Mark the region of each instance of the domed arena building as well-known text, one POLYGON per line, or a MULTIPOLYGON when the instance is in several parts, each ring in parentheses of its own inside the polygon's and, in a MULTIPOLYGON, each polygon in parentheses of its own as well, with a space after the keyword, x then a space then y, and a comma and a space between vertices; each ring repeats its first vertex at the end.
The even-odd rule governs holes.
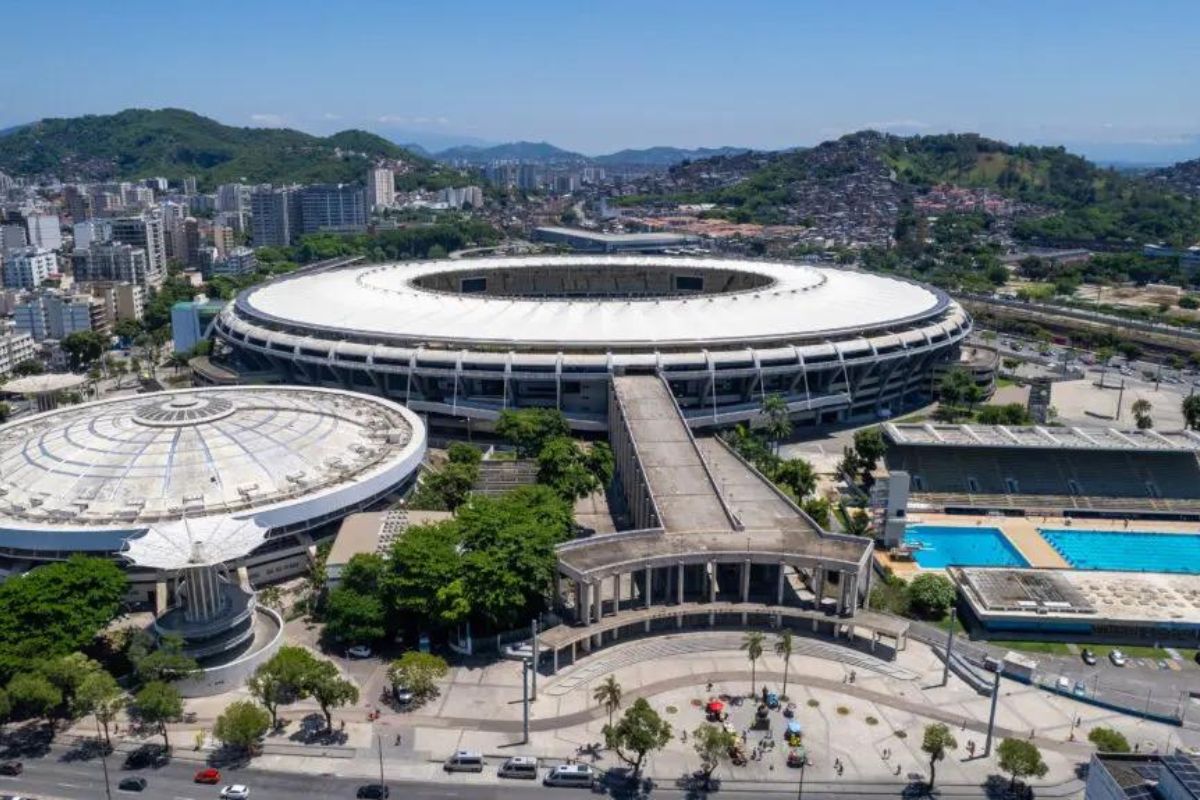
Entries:
POLYGON ((200 380, 233 381, 253 372, 286 383, 354 389, 395 399, 445 425, 457 420, 493 421, 504 408, 536 406, 561 408, 576 430, 606 430, 609 384, 614 376, 655 373, 665 378, 692 429, 717 428, 756 418, 765 394, 783 395, 797 424, 829 424, 851 419, 887 417, 930 396, 936 371, 956 362, 972 321, 961 307, 940 290, 900 279, 836 268, 708 257, 632 256, 526 256, 350 266, 298 273, 243 292, 215 321, 215 334, 228 350, 229 371, 205 364, 199 371, 200 380))
POLYGON ((283 623, 273 611, 255 605, 253 586, 304 572, 316 539, 331 533, 344 515, 382 504, 409 484, 425 454, 425 428, 418 417, 399 405, 380 398, 336 390, 298 387, 197 388, 113 399, 50 411, 0 426, 0 562, 10 574, 75 553, 117 557, 129 567, 131 603, 156 609, 155 632, 182 637, 185 651, 199 661, 205 672, 181 687, 187 695, 209 694, 235 687, 280 644, 283 623))

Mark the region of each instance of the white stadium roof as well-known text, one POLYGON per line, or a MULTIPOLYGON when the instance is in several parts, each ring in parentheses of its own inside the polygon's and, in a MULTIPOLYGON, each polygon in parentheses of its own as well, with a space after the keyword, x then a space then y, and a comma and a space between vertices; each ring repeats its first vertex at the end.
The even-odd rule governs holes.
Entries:
POLYGON ((268 530, 337 514, 392 489, 418 466, 426 448, 424 426, 412 412, 390 401, 343 391, 284 387, 231 387, 182 390, 108 400, 40 414, 0 427, 0 549, 121 551, 137 565, 162 569, 221 562, 245 555, 261 543, 268 530))
POLYGON ((451 346, 484 343, 519 349, 523 346, 590 349, 692 345, 702 347, 740 343, 796 341, 897 326, 937 313, 950 303, 945 295, 913 282, 841 269, 729 259, 640 256, 537 256, 356 266, 280 279, 248 292, 237 300, 240 312, 301 334, 346 331, 390 341, 451 346), (558 270, 598 268, 593 277, 581 278, 592 292, 606 266, 660 269, 680 276, 727 273, 750 273, 761 287, 738 291, 652 297, 549 297, 466 294, 417 286, 416 279, 451 272, 455 280, 512 270, 558 270))

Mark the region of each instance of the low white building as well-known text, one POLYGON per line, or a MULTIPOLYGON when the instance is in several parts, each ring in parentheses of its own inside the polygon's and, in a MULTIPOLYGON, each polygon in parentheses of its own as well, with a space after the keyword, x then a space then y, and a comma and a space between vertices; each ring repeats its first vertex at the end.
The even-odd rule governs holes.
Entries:
POLYGON ((3 280, 6 288, 21 289, 36 289, 53 273, 57 272, 57 262, 55 254, 50 250, 34 246, 31 246, 9 251, 4 255, 3 280))

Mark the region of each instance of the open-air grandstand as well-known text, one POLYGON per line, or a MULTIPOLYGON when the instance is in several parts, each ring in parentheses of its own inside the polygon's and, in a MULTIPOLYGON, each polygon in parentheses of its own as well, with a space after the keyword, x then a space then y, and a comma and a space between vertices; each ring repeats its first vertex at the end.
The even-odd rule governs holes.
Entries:
POLYGON ((1194 518, 1200 515, 1200 436, 1190 431, 1117 430, 1112 428, 980 426, 982 425, 884 424, 888 447, 886 462, 890 472, 905 471, 909 476, 912 503, 952 511, 1022 510, 1032 514, 1165 516, 1194 518))

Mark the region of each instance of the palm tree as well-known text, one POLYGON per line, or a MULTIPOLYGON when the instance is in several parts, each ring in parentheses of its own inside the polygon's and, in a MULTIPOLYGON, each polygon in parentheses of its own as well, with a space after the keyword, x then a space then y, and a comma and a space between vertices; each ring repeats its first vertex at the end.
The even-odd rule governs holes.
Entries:
POLYGON ((775 654, 782 657, 785 663, 782 693, 781 698, 787 700, 787 688, 790 663, 790 659, 793 653, 793 633, 788 629, 784 628, 780 633, 774 647, 775 654))
POLYGON ((603 682, 596 687, 593 693, 593 698, 596 702, 604 707, 608 714, 608 726, 611 727, 614 712, 621 707, 622 688, 611 673, 603 682))
POLYGON ((1186 398, 1182 402, 1182 411, 1185 417, 1186 424, 1188 428, 1195 429, 1200 428, 1200 395, 1194 394, 1186 398))
POLYGON ((741 645, 741 649, 746 651, 752 666, 752 685, 751 696, 755 695, 756 687, 756 664, 758 659, 762 656, 764 648, 765 637, 763 633, 756 631, 750 631, 745 634, 741 645))
POLYGON ((766 426, 768 435, 773 444, 773 451, 777 456, 781 442, 791 434, 793 428, 787 404, 781 395, 774 394, 763 397, 760 413, 767 419, 766 426))

